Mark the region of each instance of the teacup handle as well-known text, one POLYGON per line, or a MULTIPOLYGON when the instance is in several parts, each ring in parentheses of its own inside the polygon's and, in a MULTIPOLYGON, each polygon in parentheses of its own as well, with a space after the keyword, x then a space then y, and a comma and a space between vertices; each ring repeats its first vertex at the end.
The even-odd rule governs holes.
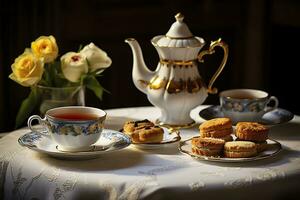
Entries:
POLYGON ((224 68, 227 61, 229 49, 228 50, 228 46, 220 37, 219 39, 210 43, 210 46, 208 50, 201 51, 198 56, 198 61, 200 62, 204 62, 203 56, 208 54, 210 55, 214 53, 216 53, 215 52, 214 48, 217 46, 222 47, 224 54, 222 61, 219 67, 209 82, 207 91, 211 94, 215 94, 219 91, 218 90, 217 88, 212 88, 213 85, 216 80, 224 68))
POLYGON ((47 128, 45 128, 46 121, 46 118, 42 119, 41 117, 37 115, 34 115, 30 117, 29 118, 27 122, 27 124, 30 130, 37 133, 42 135, 48 137, 51 135, 47 133, 47 128), (44 128, 42 129, 38 129, 34 128, 32 124, 33 120, 38 120, 38 124, 42 125, 44 128))
POLYGON ((265 106, 267 107, 263 110, 266 112, 269 112, 277 108, 279 104, 279 101, 277 97, 273 96, 272 96, 268 99, 267 106, 271 101, 275 101, 273 102, 275 103, 273 107, 269 107, 265 106))

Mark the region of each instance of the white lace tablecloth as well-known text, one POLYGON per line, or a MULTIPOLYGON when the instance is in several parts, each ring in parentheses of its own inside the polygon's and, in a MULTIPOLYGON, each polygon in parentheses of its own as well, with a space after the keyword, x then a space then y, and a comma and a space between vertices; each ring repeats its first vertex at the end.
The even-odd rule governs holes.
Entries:
MULTIPOLYGON (((243 163, 218 163, 195 160, 179 152, 176 145, 156 150, 140 150, 131 146, 121 151, 103 155, 96 159, 81 161, 68 161, 55 159, 20 146, 17 141, 20 136, 28 132, 27 128, 14 131, 0 139, 0 198, 7 199, 128 199, 204 199, 210 198, 215 199, 266 199, 285 199, 295 194, 299 197, 298 192, 300 188, 300 116, 295 116, 293 120, 288 123, 271 128, 269 136, 282 144, 284 150, 275 157, 263 160, 243 163)), ((152 107, 140 107, 138 108, 127 108, 107 110, 108 116, 106 123, 106 128, 119 130, 127 119, 144 119, 155 120, 159 115, 159 111, 152 107)), ((199 134, 197 126, 192 129, 181 130, 181 135, 183 139, 199 134)), ((205 107, 201 106, 192 111, 191 115, 199 124, 203 121, 198 115, 199 111, 205 107)))

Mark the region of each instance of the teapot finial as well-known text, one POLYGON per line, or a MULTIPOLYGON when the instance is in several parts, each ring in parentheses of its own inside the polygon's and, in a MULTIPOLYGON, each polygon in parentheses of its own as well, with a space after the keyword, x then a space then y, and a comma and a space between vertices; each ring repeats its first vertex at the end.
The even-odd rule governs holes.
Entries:
POLYGON ((178 12, 175 16, 176 21, 182 22, 184 18, 184 15, 183 14, 179 12, 179 14, 178 12))
POLYGON ((184 16, 183 14, 179 12, 175 16, 176 22, 173 23, 166 35, 167 37, 175 39, 174 38, 182 39, 189 38, 193 37, 193 35, 190 31, 187 25, 183 22, 184 16))

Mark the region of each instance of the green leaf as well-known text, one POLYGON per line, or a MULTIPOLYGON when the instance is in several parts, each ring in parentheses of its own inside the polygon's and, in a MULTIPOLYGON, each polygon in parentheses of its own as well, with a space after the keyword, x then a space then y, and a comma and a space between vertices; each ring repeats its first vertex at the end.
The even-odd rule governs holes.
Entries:
POLYGON ((65 78, 63 74, 62 75, 61 65, 60 61, 53 61, 53 62, 45 64, 44 71, 42 79, 39 83, 40 85, 52 87, 64 87, 69 85, 69 81, 65 78))
POLYGON ((68 85, 69 83, 70 82, 66 79, 64 78, 66 77, 62 76, 64 75, 57 72, 56 73, 54 81, 55 84, 53 85, 56 87, 64 87, 68 85))
POLYGON ((44 69, 43 78, 45 86, 53 86, 52 82, 51 67, 51 66, 48 62, 46 65, 45 63, 44 69))
POLYGON ((87 75, 81 78, 83 78, 83 84, 86 85, 87 88, 93 91, 96 96, 101 100, 102 100, 103 90, 104 90, 100 83, 98 81, 94 76, 89 76, 87 75))
POLYGON ((28 97, 24 100, 23 101, 21 105, 17 114, 15 125, 15 128, 17 128, 21 126, 25 120, 29 119, 28 118, 31 114, 38 103, 39 101, 39 96, 36 88, 32 88, 30 93, 28 97))

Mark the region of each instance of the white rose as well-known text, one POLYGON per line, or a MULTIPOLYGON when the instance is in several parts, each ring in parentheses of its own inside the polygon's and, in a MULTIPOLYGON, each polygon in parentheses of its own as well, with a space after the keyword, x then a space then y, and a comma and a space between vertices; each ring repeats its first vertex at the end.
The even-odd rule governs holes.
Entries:
POLYGON ((88 61, 90 71, 93 72, 99 69, 103 69, 108 67, 110 66, 112 62, 110 58, 107 56, 106 52, 105 52, 98 47, 93 43, 89 43, 91 44, 85 46, 80 52, 80 54, 84 55, 88 61))
POLYGON ((84 56, 79 53, 72 52, 68 52, 61 57, 61 67, 63 74, 65 77, 67 79, 72 82, 77 82, 79 81, 82 74, 86 74, 88 71, 88 64, 84 56))

